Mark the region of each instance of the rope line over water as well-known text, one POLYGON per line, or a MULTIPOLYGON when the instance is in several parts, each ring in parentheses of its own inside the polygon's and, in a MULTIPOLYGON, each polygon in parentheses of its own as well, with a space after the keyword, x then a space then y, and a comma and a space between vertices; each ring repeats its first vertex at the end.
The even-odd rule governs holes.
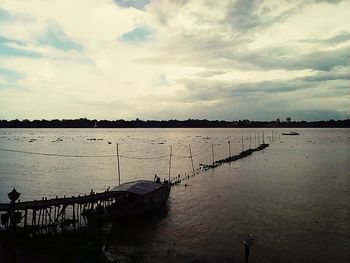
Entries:
MULTIPOLYGON (((0 151, 11 152, 25 154, 37 155, 46 156, 56 157, 79 158, 104 158, 117 157, 117 154, 96 155, 86 155, 66 154, 46 153, 40 152, 36 152, 19 150, 0 148, 0 151)), ((130 159, 141 160, 155 160, 166 159, 170 157, 167 155, 153 157, 143 156, 137 156, 119 155, 120 158, 130 159)), ((192 155, 192 157, 202 154, 208 150, 209 149, 205 149, 205 150, 198 153, 192 155)), ((173 154, 174 157, 185 158, 190 158, 190 156, 174 155, 173 154)))
MULTIPOLYGON (((198 156, 208 151, 211 147, 211 146, 207 148, 202 151, 195 154, 192 154, 192 157, 198 156)), ((171 156, 182 158, 191 158, 191 156, 189 155, 173 155, 171 156)))
POLYGON ((8 149, 0 148, 0 151, 12 152, 25 154, 40 155, 45 156, 62 157, 83 157, 112 157, 116 156, 116 154, 114 155, 79 155, 61 154, 46 153, 38 152, 34 152, 18 150, 8 149))

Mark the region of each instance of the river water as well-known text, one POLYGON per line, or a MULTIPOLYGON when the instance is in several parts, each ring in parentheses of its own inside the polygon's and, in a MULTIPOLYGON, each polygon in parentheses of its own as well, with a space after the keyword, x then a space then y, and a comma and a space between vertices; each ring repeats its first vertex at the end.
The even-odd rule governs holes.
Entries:
POLYGON ((117 259, 122 246, 131 246, 123 241, 132 239, 132 245, 145 251, 145 262, 243 262, 244 252, 242 241, 248 233, 254 236, 254 242, 250 254, 250 262, 350 262, 350 129, 293 129, 300 132, 300 136, 285 136, 280 134, 289 130, 273 129, 277 136, 271 141, 272 129, 1 129, 0 135, 0 202, 8 202, 7 194, 14 186, 21 194, 21 200, 41 199, 42 197, 69 196, 104 190, 117 184, 118 178, 116 155, 118 142, 120 158, 121 183, 137 179, 153 179, 155 174, 162 178, 168 178, 170 144, 172 148, 171 178, 178 175, 182 178, 192 173, 191 161, 188 157, 190 144, 196 171, 200 163, 209 164, 214 160, 225 158, 230 154, 238 154, 242 149, 242 136, 244 148, 255 147, 262 139, 263 132, 265 141, 271 146, 246 158, 199 174, 172 188, 167 213, 137 223, 113 226, 105 239, 105 254, 111 259, 117 259), (31 153, 8 152, 3 149, 23 151, 31 153))

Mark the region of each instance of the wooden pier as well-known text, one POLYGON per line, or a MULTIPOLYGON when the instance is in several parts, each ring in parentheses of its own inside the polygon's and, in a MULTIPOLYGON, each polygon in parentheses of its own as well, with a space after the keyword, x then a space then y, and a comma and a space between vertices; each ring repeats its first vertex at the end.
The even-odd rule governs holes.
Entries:
POLYGON ((31 234, 37 234, 56 233, 71 229, 75 229, 86 226, 87 222, 87 218, 93 211, 99 208, 103 209, 120 200, 124 197, 125 193, 112 191, 107 191, 99 193, 95 193, 91 192, 89 195, 47 199, 22 202, 16 202, 20 195, 15 189, 10 193, 8 195, 11 201, 10 203, 0 203, 1 224, 3 229, 10 229, 21 228, 25 231, 31 234))

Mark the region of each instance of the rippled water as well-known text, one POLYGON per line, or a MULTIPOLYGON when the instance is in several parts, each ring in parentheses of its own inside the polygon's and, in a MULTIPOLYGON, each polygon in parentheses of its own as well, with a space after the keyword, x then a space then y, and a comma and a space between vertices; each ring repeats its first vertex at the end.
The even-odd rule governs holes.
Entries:
MULTIPOLYGON (((134 230, 130 238, 137 241, 135 246, 145 249, 147 262, 228 262, 243 262, 242 238, 249 232, 256 238, 250 254, 251 262, 350 262, 350 129, 295 129, 302 134, 298 136, 281 136, 271 143, 270 147, 249 157, 197 175, 186 181, 187 187, 181 184, 172 188, 168 213, 130 227, 134 230)), ((270 142, 271 129, 81 129, 0 129, 0 148, 7 149, 65 155, 93 156, 100 155, 111 155, 111 157, 71 157, 39 155, 0 151, 0 202, 8 202, 7 194, 14 186, 22 193, 21 200, 39 199, 44 196, 49 197, 89 193, 92 188, 97 192, 117 184, 117 164, 115 154, 118 141, 121 158, 121 182, 142 178, 151 180, 155 174, 167 179, 169 160, 169 146, 173 146, 172 176, 190 174, 192 169, 187 145, 191 145, 195 169, 202 163, 212 163, 211 146, 213 142, 215 159, 227 157, 229 150, 228 140, 231 140, 231 154, 238 154, 242 149, 241 137, 243 136, 245 148, 249 147, 249 134, 252 135, 251 147, 255 147, 254 134, 264 132, 266 142, 270 142), (158 156, 162 159, 140 159, 158 156)), ((114 225, 106 239, 106 254, 113 258, 117 253, 122 234, 119 225, 114 225)), ((278 133, 286 130, 273 129, 278 133)))

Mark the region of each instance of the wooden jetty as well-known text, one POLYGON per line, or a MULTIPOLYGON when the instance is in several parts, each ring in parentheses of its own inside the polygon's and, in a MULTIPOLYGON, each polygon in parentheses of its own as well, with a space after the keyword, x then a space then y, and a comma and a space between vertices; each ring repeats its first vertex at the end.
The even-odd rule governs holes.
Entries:
POLYGON ((46 198, 39 200, 21 202, 17 201, 20 195, 15 189, 8 195, 11 201, 10 203, 0 203, 1 224, 3 229, 8 229, 21 228, 25 231, 31 234, 39 234, 63 232, 68 229, 76 229, 86 225, 88 216, 94 209, 99 208, 103 209, 121 199, 124 198, 125 192, 108 191, 97 193, 92 192, 88 195, 48 199, 46 198))

